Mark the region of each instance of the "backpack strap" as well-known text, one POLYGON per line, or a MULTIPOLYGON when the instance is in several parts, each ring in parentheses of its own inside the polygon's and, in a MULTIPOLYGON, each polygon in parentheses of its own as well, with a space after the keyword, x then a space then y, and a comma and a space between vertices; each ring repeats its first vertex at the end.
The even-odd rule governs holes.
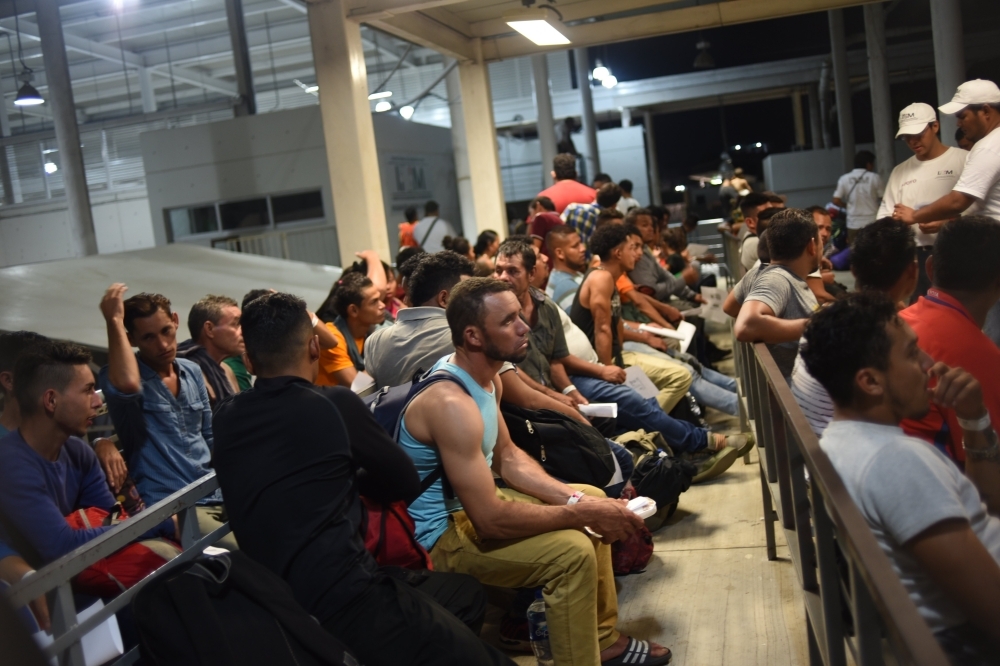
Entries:
MULTIPOLYGON (((471 397, 471 393, 458 377, 447 371, 439 370, 427 375, 415 381, 407 397, 406 403, 400 413, 393 435, 393 439, 398 442, 405 414, 412 401, 431 385, 440 381, 450 381, 460 386, 465 393, 471 397)), ((443 464, 440 460, 440 453, 438 453, 439 461, 437 467, 428 474, 421 482, 421 491, 419 497, 423 495, 438 479, 442 479, 444 495, 446 499, 454 499, 455 495, 451 485, 445 473, 443 464)))
POLYGON ((436 216, 425 233, 424 234, 419 243, 419 245, 422 249, 426 242, 437 223, 440 219, 440 216, 436 216))

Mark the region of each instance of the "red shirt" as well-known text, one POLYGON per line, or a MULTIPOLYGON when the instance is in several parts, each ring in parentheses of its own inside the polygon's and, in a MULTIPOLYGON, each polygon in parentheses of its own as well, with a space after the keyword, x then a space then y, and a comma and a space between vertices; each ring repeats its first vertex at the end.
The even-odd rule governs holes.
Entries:
POLYGON ((570 203, 590 204, 596 200, 596 191, 588 186, 571 179, 558 181, 550 187, 540 192, 537 196, 547 196, 553 201, 557 213, 561 214, 570 203))
MULTIPOLYGON (((1000 350, 981 330, 958 300, 936 289, 930 289, 925 297, 921 297, 917 302, 899 313, 917 334, 919 347, 933 359, 953 367, 958 366, 970 372, 981 385, 985 405, 994 424, 1000 424, 1000 350)), ((901 425, 906 433, 945 447, 952 458, 959 461, 965 461, 965 454, 961 444, 962 432, 954 412, 932 404, 930 412, 920 421, 906 420, 901 425)))

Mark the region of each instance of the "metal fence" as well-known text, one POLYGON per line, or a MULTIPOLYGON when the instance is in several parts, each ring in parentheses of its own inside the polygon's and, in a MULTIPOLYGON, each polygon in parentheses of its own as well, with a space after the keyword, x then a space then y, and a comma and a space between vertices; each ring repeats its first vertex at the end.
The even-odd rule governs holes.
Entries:
POLYGON ((854 663, 867 666, 891 663, 930 666, 947 666, 947 659, 826 455, 764 343, 735 343, 741 396, 757 436, 768 560, 776 559, 775 524, 783 528, 805 603, 810 665, 845 666, 849 650, 854 663))
POLYGON ((226 251, 285 259, 327 265, 339 265, 339 251, 335 226, 323 226, 295 230, 279 231, 260 234, 236 236, 213 240, 212 247, 226 251))
MULTIPOLYGON (((136 516, 51 563, 9 589, 7 598, 15 608, 21 608, 40 596, 48 594, 54 642, 43 651, 46 658, 58 657, 62 666, 85 666, 82 644, 82 638, 128 604, 140 590, 152 580, 197 557, 203 550, 231 532, 228 522, 203 537, 199 531, 195 503, 218 490, 218 482, 213 472, 155 504, 136 516), (183 552, 138 583, 109 602, 104 607, 82 622, 78 621, 71 585, 72 578, 91 565, 121 549, 174 514, 179 514, 183 552)), ((115 666, 134 663, 139 657, 138 648, 133 648, 115 662, 115 666)))

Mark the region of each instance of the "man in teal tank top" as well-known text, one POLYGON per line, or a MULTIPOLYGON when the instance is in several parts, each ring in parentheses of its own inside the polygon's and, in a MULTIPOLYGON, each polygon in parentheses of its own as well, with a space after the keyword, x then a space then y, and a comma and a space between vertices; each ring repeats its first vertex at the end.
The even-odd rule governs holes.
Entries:
POLYGON ((455 496, 447 497, 441 479, 410 506, 420 542, 429 550, 436 569, 471 574, 485 584, 511 588, 542 587, 555 663, 577 666, 634 663, 655 666, 668 663, 671 651, 661 646, 621 635, 617 628, 617 601, 611 563, 610 544, 635 532, 643 523, 621 500, 607 499, 599 489, 581 485, 567 485, 547 475, 539 464, 513 444, 498 408, 503 386, 496 375, 504 361, 521 362, 527 353, 529 328, 519 316, 521 306, 508 283, 487 278, 471 278, 452 290, 446 313, 457 353, 436 363, 434 370, 453 374, 465 388, 450 382, 436 382, 415 398, 403 415, 400 441, 423 479, 441 464, 455 496), (508 488, 496 488, 492 472, 498 473, 508 488))

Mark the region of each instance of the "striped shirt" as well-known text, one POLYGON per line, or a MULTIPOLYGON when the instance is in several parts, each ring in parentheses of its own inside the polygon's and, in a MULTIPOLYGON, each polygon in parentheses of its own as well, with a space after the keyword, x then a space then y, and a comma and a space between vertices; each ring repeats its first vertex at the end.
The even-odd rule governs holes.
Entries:
POLYGON ((809 372, 800 354, 796 356, 790 382, 793 395, 817 437, 821 437, 833 416, 833 403, 827 391, 809 372))

